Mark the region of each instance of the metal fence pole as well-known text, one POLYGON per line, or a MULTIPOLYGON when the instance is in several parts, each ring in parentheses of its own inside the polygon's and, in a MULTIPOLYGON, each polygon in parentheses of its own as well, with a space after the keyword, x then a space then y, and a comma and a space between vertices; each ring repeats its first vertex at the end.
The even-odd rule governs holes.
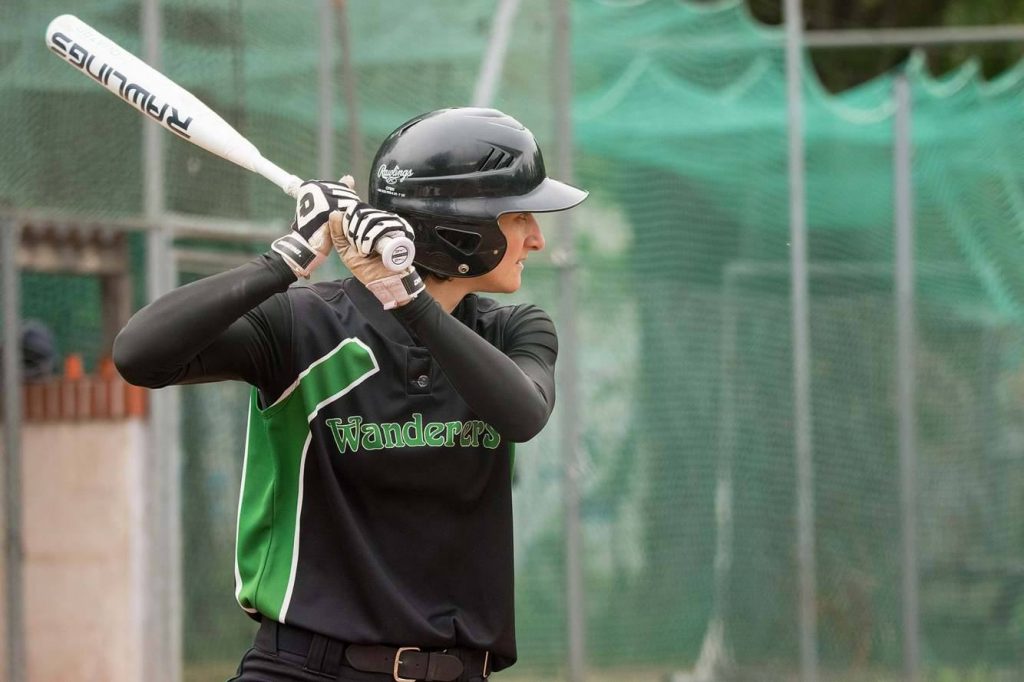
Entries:
POLYGON ((807 262, 807 240, 803 106, 802 95, 803 19, 799 0, 786 0, 785 6, 789 160, 790 245, 793 355, 795 453, 797 477, 797 507, 800 657, 801 681, 816 682, 818 674, 816 599, 816 567, 815 560, 813 468, 810 359, 810 322, 807 262))
POLYGON ((348 140, 350 157, 348 172, 354 176, 357 190, 363 187, 361 183, 365 181, 367 176, 363 154, 363 146, 359 112, 356 73, 353 65, 351 32, 346 0, 335 0, 335 12, 337 19, 339 40, 342 50, 341 61, 343 92, 346 111, 348 140))
MULTIPOLYGON (((336 36, 337 6, 334 0, 319 0, 319 44, 317 65, 318 73, 317 159, 316 179, 336 180, 342 175, 336 168, 335 83, 336 36)), ((340 278, 346 274, 339 258, 328 258, 319 273, 321 277, 340 278)))
POLYGON ((914 47, 1019 42, 1024 41, 1024 25, 961 26, 827 30, 806 31, 805 36, 805 43, 808 48, 833 49, 899 47, 914 47))
POLYGON ((737 408, 737 392, 738 343, 740 308, 740 272, 731 262, 724 269, 720 315, 719 355, 720 405, 718 418, 715 498, 715 546, 713 564, 714 575, 711 612, 698 659, 694 666, 694 677, 699 680, 713 680, 730 676, 732 663, 726 621, 729 612, 730 584, 732 566, 734 531, 734 466, 738 427, 737 408))
POLYGON ((506 55, 509 38, 519 5, 519 0, 501 0, 494 16, 489 44, 482 63, 472 98, 472 105, 478 107, 488 107, 492 105, 497 85, 500 80, 506 55))
MULTIPOLYGON (((562 413, 563 486, 566 562, 568 664, 568 682, 582 682, 585 677, 585 621, 579 488, 580 468, 580 393, 578 379, 577 288, 575 242, 571 210, 557 213, 560 253, 558 258, 560 295, 559 301, 560 341, 563 352, 560 359, 561 379, 559 399, 562 413)), ((572 182, 573 174, 571 27, 571 8, 568 0, 552 0, 551 8, 554 20, 553 43, 553 73, 556 162, 558 172, 565 181, 572 182)))
POLYGON ((6 674, 8 682, 23 682, 26 678, 26 665, 23 580, 23 557, 21 467, 22 406, 21 401, 22 370, 20 300, 20 282, 17 255, 21 231, 13 217, 0 222, 0 265, 2 269, 3 305, 3 403, 4 460, 3 465, 5 536, 4 579, 5 583, 6 674))
MULTIPOLYGON (((167 561, 166 566, 164 615, 166 632, 167 679, 171 682, 178 682, 184 678, 184 618, 185 604, 183 570, 183 539, 181 497, 182 465, 181 440, 181 387, 171 386, 162 390, 166 406, 165 422, 160 430, 168 436, 161 454, 164 458, 161 477, 163 502, 162 507, 167 561)), ((178 272, 173 255, 173 239, 168 238, 168 247, 163 257, 166 262, 166 290, 177 286, 178 272)))
POLYGON ((898 408, 903 557, 902 567, 904 646, 904 669, 907 682, 916 682, 920 679, 919 662, 920 650, 919 629, 918 573, 916 539, 917 528, 915 367, 916 363, 915 345, 916 341, 914 290, 914 243, 911 121, 912 114, 910 86, 906 75, 902 74, 895 80, 894 159, 895 258, 898 408))
POLYGON ((318 125, 318 154, 317 177, 321 179, 335 179, 333 102, 334 98, 334 57, 335 27, 334 6, 332 0, 320 0, 320 22, 318 73, 318 98, 319 102, 318 125))
MULTIPOLYGON (((147 653, 143 658, 144 678, 156 682, 178 682, 182 677, 182 604, 180 540, 180 466, 178 442, 176 388, 166 388, 150 393, 149 433, 143 470, 144 502, 144 517, 142 589, 144 596, 142 624, 147 653)), ((144 211, 147 224, 147 297, 151 301, 175 286, 172 252, 173 234, 165 218, 164 132, 156 124, 143 124, 143 159, 144 211)), ((144 60, 157 69, 161 69, 162 35, 161 0, 142 0, 140 19, 144 60)))

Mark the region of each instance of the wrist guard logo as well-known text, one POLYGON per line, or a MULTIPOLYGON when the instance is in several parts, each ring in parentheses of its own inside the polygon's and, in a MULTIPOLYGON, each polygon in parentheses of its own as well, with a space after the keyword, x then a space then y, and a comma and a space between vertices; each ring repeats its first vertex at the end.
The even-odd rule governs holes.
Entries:
POLYGON ((408 422, 364 423, 362 416, 351 416, 346 420, 334 417, 325 421, 330 429, 339 453, 344 454, 350 451, 416 447, 482 447, 495 450, 501 442, 501 437, 491 425, 479 420, 424 423, 422 413, 414 413, 408 422))

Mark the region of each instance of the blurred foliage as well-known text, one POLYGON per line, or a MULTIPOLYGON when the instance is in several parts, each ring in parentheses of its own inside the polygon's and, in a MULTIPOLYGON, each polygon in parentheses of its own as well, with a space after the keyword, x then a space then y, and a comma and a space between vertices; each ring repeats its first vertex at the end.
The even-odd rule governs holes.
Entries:
MULTIPOLYGON (((1024 23, 1024 0, 862 0, 804 0, 803 7, 807 29, 812 30, 849 30, 856 29, 1002 25, 1024 23)), ((871 47, 862 49, 818 49, 813 52, 813 60, 824 84, 832 91, 839 91, 866 81, 888 70, 905 59, 909 48, 883 48, 871 47)), ((993 44, 969 44, 953 46, 934 46, 926 49, 929 66, 934 74, 944 73, 972 58, 978 59, 983 72, 988 78, 998 74, 1022 58, 1022 44, 1009 42, 993 44)), ((780 0, 747 0, 751 13, 759 20, 769 24, 782 23, 784 2, 780 0)))

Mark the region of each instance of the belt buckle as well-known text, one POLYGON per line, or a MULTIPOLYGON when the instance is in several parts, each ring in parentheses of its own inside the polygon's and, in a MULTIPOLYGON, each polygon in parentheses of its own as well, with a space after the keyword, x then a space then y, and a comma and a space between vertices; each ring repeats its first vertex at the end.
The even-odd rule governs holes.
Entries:
POLYGON ((404 678, 399 676, 399 669, 402 653, 408 651, 414 651, 418 652, 422 650, 418 647, 398 647, 394 660, 393 669, 393 678, 395 682, 416 682, 416 678, 404 678))

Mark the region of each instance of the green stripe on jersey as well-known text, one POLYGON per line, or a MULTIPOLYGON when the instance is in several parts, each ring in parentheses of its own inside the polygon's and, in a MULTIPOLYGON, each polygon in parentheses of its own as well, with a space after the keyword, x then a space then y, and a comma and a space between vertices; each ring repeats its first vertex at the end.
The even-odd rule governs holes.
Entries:
POLYGON ((296 382, 272 405, 264 410, 259 409, 257 389, 252 390, 239 507, 236 546, 236 598, 244 610, 258 612, 284 623, 290 601, 299 548, 298 544, 305 460, 311 437, 309 424, 321 408, 344 395, 379 369, 371 350, 358 339, 350 338, 301 372, 296 382))

